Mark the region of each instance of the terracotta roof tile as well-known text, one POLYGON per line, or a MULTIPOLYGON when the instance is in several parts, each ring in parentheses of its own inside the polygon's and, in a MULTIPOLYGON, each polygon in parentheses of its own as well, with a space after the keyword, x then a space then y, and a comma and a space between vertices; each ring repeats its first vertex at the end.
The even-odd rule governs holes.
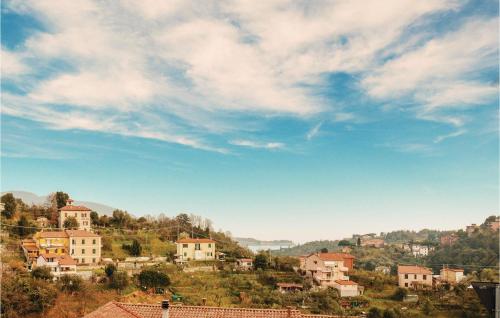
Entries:
POLYGON ((183 238, 185 239, 180 239, 175 243, 215 243, 215 241, 211 239, 199 238, 194 238, 196 239, 190 238, 183 238))
POLYGON ((359 285, 356 282, 348 280, 336 280, 335 282, 340 285, 359 285))
POLYGON ((424 267, 413 265, 399 265, 398 268, 398 273, 401 274, 427 274, 431 275, 432 274, 432 270, 426 267, 424 267))
POLYGON ((66 205, 59 210, 62 211, 92 211, 92 210, 84 206, 80 206, 66 205))
MULTIPOLYGON (((194 306, 171 306, 169 310, 169 318, 333 318, 338 316, 303 314, 299 311, 294 309, 263 309, 241 308, 226 308, 216 307, 194 306)), ((83 317, 86 318, 105 318, 109 317, 118 318, 160 318, 162 315, 162 310, 160 304, 137 304, 110 302, 100 307, 95 311, 83 317)))

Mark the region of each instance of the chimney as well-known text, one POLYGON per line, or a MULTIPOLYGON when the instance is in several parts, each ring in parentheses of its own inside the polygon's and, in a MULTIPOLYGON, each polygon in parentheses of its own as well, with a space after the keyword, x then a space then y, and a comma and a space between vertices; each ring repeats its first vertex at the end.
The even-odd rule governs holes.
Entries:
POLYGON ((164 300, 161 302, 162 314, 162 318, 169 318, 169 302, 168 300, 164 300))

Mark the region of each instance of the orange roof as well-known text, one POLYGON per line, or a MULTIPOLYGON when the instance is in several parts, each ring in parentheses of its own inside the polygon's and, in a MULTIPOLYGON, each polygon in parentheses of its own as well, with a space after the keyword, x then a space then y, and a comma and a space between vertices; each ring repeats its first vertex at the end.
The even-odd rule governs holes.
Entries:
POLYGON ((340 285, 358 285, 357 283, 349 280, 336 280, 335 282, 340 285))
POLYGON ((398 274, 432 274, 432 270, 426 267, 424 267, 413 265, 399 265, 398 268, 398 274))
POLYGON ((59 264, 62 265, 77 265, 77 263, 71 256, 67 255, 61 255, 58 259, 59 264))
POLYGON ((54 253, 47 253, 45 254, 44 254, 39 255, 47 260, 50 258, 57 258, 61 255, 54 253))
MULTIPOLYGON (((242 308, 227 308, 217 307, 195 306, 169 306, 169 318, 206 318, 210 317, 215 318, 321 318, 333 318, 338 316, 319 315, 303 314, 299 311, 295 309, 264 309, 242 308)), ((137 304, 113 302, 109 302, 83 318, 106 318, 110 317, 117 318, 158 318, 162 316, 162 310, 160 304, 137 304)))
POLYGON ((92 210, 84 206, 80 206, 66 205, 59 210, 62 211, 92 211, 92 210))
POLYGON ((41 238, 67 238, 68 236, 66 232, 62 231, 42 231, 44 232, 40 232, 36 235, 41 238))
POLYGON ((66 230, 67 234, 71 237, 100 237, 99 235, 92 232, 87 231, 83 230, 66 230))
POLYGON ((326 261, 342 261, 345 259, 354 259, 355 257, 349 254, 345 253, 319 253, 318 256, 321 260, 326 261))
POLYGON ((177 243, 215 243, 215 241, 211 239, 201 238, 183 238, 185 239, 181 239, 177 240, 177 243))

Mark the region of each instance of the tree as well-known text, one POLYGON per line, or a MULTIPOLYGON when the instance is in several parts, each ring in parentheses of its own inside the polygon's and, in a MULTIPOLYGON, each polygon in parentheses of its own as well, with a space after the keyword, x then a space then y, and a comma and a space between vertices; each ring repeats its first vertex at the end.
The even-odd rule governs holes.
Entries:
POLYGON ((328 253, 328 248, 322 247, 324 248, 321 248, 320 252, 323 253, 328 253))
POLYGON ((131 221, 131 217, 128 213, 127 211, 123 211, 118 209, 113 211, 112 215, 111 222, 115 227, 122 228, 126 227, 130 222, 131 221))
POLYGON ((98 225, 99 223, 99 216, 97 212, 93 211, 91 211, 90 214, 91 224, 94 225, 98 225))
POLYGON ((51 280, 53 277, 52 273, 50 268, 46 266, 39 266, 32 270, 31 275, 34 279, 51 280))
POLYGON ((136 256, 140 256, 142 251, 142 247, 138 240, 134 239, 131 246, 130 245, 130 250, 129 250, 131 255, 136 256))
POLYGON ((62 275, 59 280, 58 282, 60 287, 62 291, 74 292, 82 290, 83 286, 83 281, 81 277, 76 275, 62 275))
POLYGON ((70 216, 66 218, 63 224, 63 227, 67 229, 77 229, 79 228, 79 224, 76 218, 72 216, 70 216))
MULTIPOLYGON (((57 295, 57 291, 53 285, 41 280, 28 278, 15 275, 3 275, 2 280, 1 315, 1 316, 19 318, 26 317, 33 313, 41 313, 54 304, 57 295)), ((36 316, 44 316, 43 314, 36 316)))
POLYGON ((143 270, 142 270, 138 278, 141 285, 147 288, 151 288, 164 287, 168 286, 170 284, 170 280, 167 274, 164 273, 152 268, 148 268, 143 270))
POLYGON ((18 222, 17 223, 17 227, 14 229, 16 230, 15 232, 22 238, 26 237, 26 236, 35 232, 36 232, 36 228, 32 227, 30 223, 28 221, 25 215, 22 215, 18 222))
POLYGON ((264 252, 260 252, 260 253, 256 255, 254 262, 254 268, 256 269, 260 269, 264 270, 267 269, 269 264, 268 257, 264 252))
POLYGON ((398 287, 394 292, 392 296, 390 297, 394 300, 401 301, 407 296, 408 292, 405 288, 398 287))
POLYGON ((69 198, 69 196, 68 194, 61 191, 59 191, 55 193, 53 199, 57 208, 58 209, 59 209, 67 205, 67 202, 69 198))
POLYGON ((2 216, 3 216, 9 219, 15 214, 17 206, 17 202, 12 193, 6 193, 1 197, 1 201, 4 205, 4 209, 2 212, 2 216))
POLYGON ((359 236, 357 239, 357 245, 358 247, 361 246, 361 239, 359 236))
POLYGON ((434 307, 430 300, 429 299, 425 299, 422 305, 422 311, 425 315, 429 316, 433 313, 434 309, 434 307))
POLYGON ((386 308, 388 309, 385 309, 383 314, 383 318, 397 318, 398 316, 394 310, 395 309, 390 308, 386 308))
POLYGON ((383 315, 382 310, 376 307, 372 307, 368 312, 367 318, 383 318, 383 315))
POLYGON ((341 240, 340 242, 339 240, 338 246, 350 246, 353 244, 350 241, 346 240, 341 240))
POLYGON ((129 281, 128 276, 126 272, 119 271, 115 271, 111 277, 110 284, 108 285, 112 288, 120 291, 124 289, 129 285, 129 281))
POLYGON ((106 275, 108 278, 112 277, 114 273, 116 270, 116 266, 113 264, 111 263, 106 265, 104 270, 106 275))

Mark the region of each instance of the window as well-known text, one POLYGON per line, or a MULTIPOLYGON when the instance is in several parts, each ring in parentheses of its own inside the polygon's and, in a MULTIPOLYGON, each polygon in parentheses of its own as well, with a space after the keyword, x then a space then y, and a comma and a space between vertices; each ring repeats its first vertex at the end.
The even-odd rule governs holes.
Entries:
POLYGON ((96 259, 94 257, 92 260, 93 263, 96 263, 96 259))
POLYGON ((96 239, 93 239, 93 243, 91 243, 95 245, 96 243, 96 239))
POLYGON ((414 278, 415 279, 417 279, 417 275, 415 273, 414 278))
POLYGON ((85 263, 85 259, 83 257, 81 260, 81 263, 85 263))
POLYGON ((211 248, 211 243, 210 244, 209 242, 208 247, 211 248))
POLYGON ((188 244, 183 244, 182 247, 184 248, 188 248, 188 244))
POLYGON ((74 239, 72 239, 72 244, 75 245, 76 245, 76 240, 74 239))
POLYGON ((67 213, 65 213, 65 217, 67 217, 67 213))
POLYGON ((187 257, 187 253, 185 251, 184 253, 184 257, 187 257))
POLYGON ((314 264, 317 264, 317 261, 314 261, 314 264))
POLYGON ((85 239, 82 239, 82 245, 86 244, 85 243, 85 239))
POLYGON ((405 274, 404 278, 407 279, 408 279, 408 274, 405 274))
POLYGON ((92 250, 93 254, 96 254, 96 249, 94 249, 92 250))
POLYGON ((427 279, 427 275, 423 275, 423 280, 426 280, 427 279))
POLYGON ((74 249, 71 249, 71 255, 74 255, 74 249))
POLYGON ((408 283, 403 284, 406 286, 404 287, 408 287, 408 283))
POLYGON ((195 243, 195 250, 200 250, 201 248, 199 243, 195 243))
POLYGON ((82 252, 80 253, 85 254, 85 249, 82 249, 82 252))

